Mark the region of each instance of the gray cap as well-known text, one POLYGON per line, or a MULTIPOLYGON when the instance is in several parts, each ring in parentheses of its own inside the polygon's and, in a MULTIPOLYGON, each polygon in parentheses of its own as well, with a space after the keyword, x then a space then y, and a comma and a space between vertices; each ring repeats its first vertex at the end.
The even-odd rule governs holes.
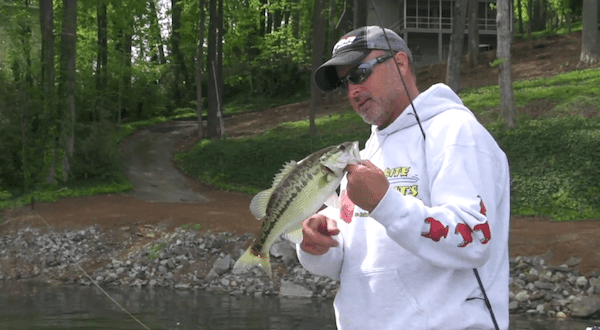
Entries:
POLYGON ((365 58, 373 50, 391 50, 395 52, 401 51, 407 54, 410 61, 412 62, 412 55, 406 43, 398 34, 391 30, 386 28, 384 33, 384 29, 378 26, 364 26, 351 31, 342 37, 335 45, 332 52, 332 58, 323 64, 315 71, 314 78, 316 85, 325 92, 331 91, 338 87, 339 83, 339 78, 334 66, 357 64, 365 58))

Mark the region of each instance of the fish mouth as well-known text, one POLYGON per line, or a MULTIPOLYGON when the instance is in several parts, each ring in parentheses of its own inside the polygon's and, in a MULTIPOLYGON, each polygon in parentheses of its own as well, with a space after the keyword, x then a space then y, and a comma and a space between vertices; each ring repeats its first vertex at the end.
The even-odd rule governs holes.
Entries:
POLYGON ((321 165, 322 168, 324 172, 329 173, 327 174, 335 175, 335 172, 331 169, 328 167, 324 165, 321 165))

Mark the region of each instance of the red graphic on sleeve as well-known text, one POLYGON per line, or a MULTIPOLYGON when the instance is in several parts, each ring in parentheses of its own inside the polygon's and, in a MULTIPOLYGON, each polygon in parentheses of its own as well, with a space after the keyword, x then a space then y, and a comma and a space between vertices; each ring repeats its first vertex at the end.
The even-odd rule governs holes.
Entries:
POLYGON ((352 219, 354 212, 355 205, 349 198, 346 192, 346 190, 343 190, 341 194, 340 203, 341 201, 340 217, 344 222, 350 223, 352 219))
POLYGON ((449 228, 449 226, 445 226, 439 221, 433 218, 429 217, 424 220, 425 222, 430 224, 430 228, 429 232, 425 233, 422 233, 422 236, 428 238, 432 239, 434 242, 438 242, 442 238, 446 238, 448 234, 449 228))
POLYGON ((461 223, 456 226, 455 234, 459 234, 463 237, 463 241, 462 243, 457 246, 459 247, 465 247, 469 244, 473 242, 472 231, 470 227, 466 224, 465 223, 461 223))
POLYGON ((484 203, 483 202, 483 201, 480 196, 480 213, 485 216, 487 215, 487 210, 484 203))
POLYGON ((482 244, 487 244, 491 239, 491 230, 489 225, 488 222, 483 223, 485 224, 480 224, 475 226, 473 230, 476 231, 481 231, 484 237, 481 241, 482 244))

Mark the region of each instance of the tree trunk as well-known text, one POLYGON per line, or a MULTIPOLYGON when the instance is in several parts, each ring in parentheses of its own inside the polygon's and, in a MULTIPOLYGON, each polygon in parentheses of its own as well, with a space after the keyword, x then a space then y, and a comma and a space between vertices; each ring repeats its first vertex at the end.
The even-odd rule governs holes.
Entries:
POLYGON ((172 31, 171 42, 174 65, 174 69, 175 77, 173 85, 174 97, 176 107, 181 107, 186 105, 185 84, 189 84, 189 80, 183 54, 180 49, 181 41, 181 36, 180 32, 181 26, 182 5, 181 0, 171 0, 172 8, 172 31))
POLYGON ((522 34, 524 33, 523 19, 522 10, 522 4, 521 0, 517 0, 517 11, 518 19, 519 33, 522 34))
POLYGON ((217 0, 209 0, 209 31, 207 48, 208 46, 208 84, 207 88, 208 94, 208 107, 207 130, 207 134, 208 138, 213 139, 217 138, 218 132, 218 94, 216 76, 216 65, 215 65, 217 54, 216 40, 217 38, 217 0))
POLYGON ((468 56, 468 62, 470 67, 474 67, 478 65, 479 41, 478 18, 478 0, 468 0, 468 11, 469 15, 468 22, 468 27, 469 31, 468 38, 469 49, 468 56))
POLYGON ((197 112, 198 131, 198 135, 199 139, 203 139, 203 125, 202 114, 203 110, 202 91, 202 77, 204 61, 203 62, 204 53, 203 44, 204 46, 205 32, 205 0, 199 0, 198 4, 200 12, 200 20, 198 33, 198 37, 196 57, 196 90, 197 112))
POLYGON ((152 15, 150 22, 150 29, 152 34, 151 38, 156 45, 157 51, 156 58, 161 65, 167 63, 164 51, 164 46, 161 34, 159 22, 158 15, 156 8, 155 0, 150 0, 149 4, 150 6, 150 15, 152 15))
POLYGON ((216 76, 217 84, 218 110, 217 114, 219 122, 220 128, 220 135, 222 139, 225 137, 225 129, 223 117, 223 90, 224 86, 223 75, 223 48, 224 26, 223 22, 224 20, 224 11, 223 0, 218 0, 217 17, 218 21, 217 30, 217 62, 216 60, 217 65, 216 69, 217 77, 216 76))
POLYGON ((97 109, 96 118, 92 118, 92 120, 98 120, 104 117, 105 105, 104 99, 107 97, 105 93, 107 86, 108 65, 107 20, 107 6, 104 0, 100 0, 97 5, 97 45, 98 43, 96 69, 95 75, 96 81, 97 103, 97 109))
POLYGON ((331 50, 333 47, 336 40, 335 25, 336 0, 330 0, 329 7, 330 5, 329 12, 329 27, 328 36, 327 49, 331 50))
POLYGON ((467 0, 458 0, 455 2, 452 26, 452 31, 449 49, 449 54, 447 66, 446 83, 449 87, 457 93, 459 93, 461 89, 461 63, 463 51, 465 25, 467 0))
MULTIPOLYGON (((312 59, 312 72, 311 77, 313 77, 316 70, 322 63, 322 57, 325 39, 324 32, 324 19, 321 12, 322 5, 325 0, 316 0, 314 4, 313 13, 313 34, 312 38, 313 42, 312 59)), ((311 94, 309 114, 309 127, 311 135, 316 135, 317 131, 316 132, 315 116, 320 97, 320 91, 312 79, 311 80, 311 94)))
POLYGON ((48 126, 43 132, 48 136, 50 141, 48 146, 50 149, 50 162, 46 177, 45 182, 51 184, 55 182, 56 156, 56 110, 57 110, 54 86, 55 80, 55 73, 54 58, 55 54, 53 5, 51 0, 40 0, 39 6, 40 10, 41 44, 42 80, 42 88, 44 101, 43 104, 43 111, 46 116, 52 119, 46 121, 48 126))
POLYGON ((598 24, 598 0, 583 0, 583 11, 582 16, 583 20, 582 35, 582 44, 580 60, 577 66, 579 68, 590 67, 596 65, 600 60, 600 46, 598 24))
POLYGON ((61 41, 61 52, 60 59, 61 71, 64 87, 60 97, 65 97, 66 103, 66 111, 62 111, 62 135, 65 146, 65 154, 63 158, 63 182, 68 181, 71 169, 71 160, 73 155, 75 138, 74 136, 75 114, 76 110, 75 105, 76 61, 76 39, 77 17, 77 0, 63 0, 63 8, 64 12, 63 17, 61 41))
POLYGON ((530 39, 532 38, 532 34, 533 26, 532 22, 533 14, 533 1, 536 1, 534 0, 529 0, 528 3, 528 15, 529 19, 527 23, 527 38, 530 39))
POLYGON ((501 97, 501 101, 500 105, 501 111, 504 121, 504 129, 512 129, 516 127, 515 122, 515 109, 512 82, 511 67, 511 58, 510 47, 512 39, 510 28, 510 9, 509 0, 498 0, 497 4, 498 6, 496 22, 498 34, 497 57, 501 62, 499 68, 499 82, 501 97))

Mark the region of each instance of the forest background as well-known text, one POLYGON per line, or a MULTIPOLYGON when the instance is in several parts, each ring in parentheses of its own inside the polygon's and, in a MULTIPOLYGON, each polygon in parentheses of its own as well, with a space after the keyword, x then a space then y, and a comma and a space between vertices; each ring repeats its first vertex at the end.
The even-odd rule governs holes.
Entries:
MULTIPOLYGON (((220 118, 239 112, 256 111, 281 104, 303 101, 311 98, 310 71, 327 56, 335 41, 352 27, 366 24, 365 12, 355 9, 363 2, 294 0, 284 1, 244 0, 156 0, 125 2, 110 0, 78 1, 24 0, 0 1, 0 167, 0 202, 10 205, 65 196, 120 192, 131 188, 119 165, 117 151, 118 143, 137 128, 177 118, 204 117, 206 130, 199 129, 200 137, 210 139, 201 146, 216 148, 223 155, 229 147, 219 142, 209 142, 224 136, 220 118)), ((516 36, 527 38, 583 27, 585 33, 584 6, 595 0, 521 0, 514 3, 516 36)), ((571 167, 583 169, 583 174, 570 183, 585 193, 548 190, 547 197, 556 204, 569 205, 570 213, 556 213, 564 219, 600 217, 600 204, 599 175, 592 156, 599 151, 598 144, 585 143, 584 158, 571 167), (569 198, 577 193, 576 203, 569 198)), ((543 123, 540 130, 532 130, 533 123, 523 124, 531 134, 527 138, 503 129, 503 117, 496 112, 497 130, 490 128, 498 139, 508 139, 514 145, 534 147, 551 135, 555 126, 543 123)), ((558 120, 560 131, 583 130, 585 134, 569 144, 582 146, 581 141, 597 141, 598 122, 588 119, 558 120)), ((584 67, 598 62, 597 40, 590 53, 581 58, 584 67)), ((271 178, 274 170, 269 169, 259 176, 265 178, 247 192, 255 192, 271 178)), ((202 162, 223 168, 222 164, 204 151, 202 162)), ((312 91, 311 109, 318 105, 323 96, 312 91)), ((584 74, 587 83, 598 85, 594 72, 584 74)), ((535 214, 544 211, 525 205, 521 212, 535 214)), ((553 156, 545 167, 560 163, 560 157, 553 156)), ((314 115, 306 129, 315 135, 314 115)), ((211 171, 201 170, 195 177, 208 177, 211 171)), ((545 180, 545 184, 553 187, 564 183, 545 180)), ((265 164, 259 162, 257 166, 246 166, 250 172, 265 164)), ((279 136, 272 140, 286 143, 290 140, 279 136)), ((517 154, 532 156, 531 151, 518 150, 517 154)), ((595 15, 595 37, 598 38, 598 19, 595 15)), ((321 139, 319 143, 334 143, 329 139, 321 139)), ((185 168, 185 155, 178 159, 185 168)), ((557 149, 547 145, 540 150, 557 149)), ((573 180, 570 172, 565 181, 573 180)), ((283 162, 272 161, 277 167, 283 162)), ((583 103, 595 103, 586 98, 583 103)), ((496 90, 493 98, 499 98, 496 90)))

